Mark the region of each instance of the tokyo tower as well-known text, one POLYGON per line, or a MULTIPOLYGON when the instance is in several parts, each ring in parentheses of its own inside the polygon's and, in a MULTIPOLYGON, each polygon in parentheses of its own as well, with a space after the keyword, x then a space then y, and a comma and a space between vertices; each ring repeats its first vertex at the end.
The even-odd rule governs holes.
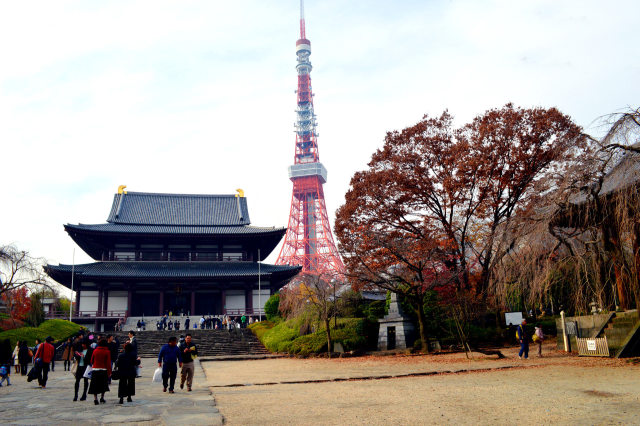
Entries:
POLYGON ((339 256, 332 234, 324 197, 323 185, 327 180, 327 170, 319 160, 316 128, 317 124, 314 111, 310 75, 312 68, 309 58, 311 51, 310 41, 306 38, 303 0, 300 2, 300 38, 296 43, 298 81, 295 132, 296 136, 294 162, 288 169, 290 179, 293 183, 293 190, 288 227, 283 246, 276 261, 277 265, 299 265, 303 267, 302 272, 335 275, 344 273, 344 266, 339 256))

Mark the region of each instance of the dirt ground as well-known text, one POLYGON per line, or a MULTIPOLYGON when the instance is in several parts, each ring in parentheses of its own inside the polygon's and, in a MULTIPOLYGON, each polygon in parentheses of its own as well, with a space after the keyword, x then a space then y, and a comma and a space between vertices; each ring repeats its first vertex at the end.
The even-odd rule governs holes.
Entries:
POLYGON ((515 348, 503 350, 507 358, 502 360, 474 353, 474 360, 467 360, 463 354, 345 358, 339 359, 297 359, 287 358, 247 361, 203 362, 209 385, 227 425, 299 424, 450 424, 640 424, 640 365, 627 361, 566 356, 548 345, 545 358, 518 359, 515 348))

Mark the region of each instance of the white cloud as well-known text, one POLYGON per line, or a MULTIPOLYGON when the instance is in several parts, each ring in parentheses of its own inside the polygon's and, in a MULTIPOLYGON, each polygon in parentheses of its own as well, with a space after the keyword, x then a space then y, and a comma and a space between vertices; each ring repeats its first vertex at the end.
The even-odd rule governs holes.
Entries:
MULTIPOLYGON (((55 262, 70 262, 73 244, 62 229, 63 222, 99 223, 105 221, 116 186, 126 183, 132 191, 230 193, 240 186, 246 191, 254 224, 284 226, 288 218, 291 188, 285 169, 293 159, 296 79, 294 44, 298 34, 297 2, 120 1, 107 2, 5 2, 0 5, 0 37, 4 40, 0 73, 0 137, 6 205, 0 211, 1 238, 55 262)), ((308 1, 306 5, 307 35, 312 41, 312 78, 319 124, 321 160, 330 171, 325 190, 330 217, 343 201, 352 173, 365 167, 373 151, 382 144, 386 132, 415 123, 424 113, 438 114, 447 107, 461 122, 510 101, 523 106, 557 106, 584 127, 603 114, 638 105, 639 52, 635 31, 640 4, 630 1, 610 5, 594 1, 542 2, 408 1, 308 1)), ((76 252, 76 261, 88 261, 86 255, 76 252)))

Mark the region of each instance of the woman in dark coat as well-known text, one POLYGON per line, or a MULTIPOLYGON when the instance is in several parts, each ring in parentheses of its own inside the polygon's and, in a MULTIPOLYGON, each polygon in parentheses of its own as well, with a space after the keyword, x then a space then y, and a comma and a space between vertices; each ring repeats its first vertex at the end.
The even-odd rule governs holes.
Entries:
POLYGON ((80 399, 82 401, 86 400, 87 392, 89 384, 89 379, 83 377, 85 372, 91 361, 93 349, 91 349, 87 340, 86 340, 81 343, 81 347, 76 351, 74 352, 74 356, 78 364, 76 368, 75 377, 75 386, 74 384, 75 395, 73 401, 77 401, 79 388, 80 380, 84 381, 83 393, 80 399))
POLYGON ((68 338, 66 342, 61 346, 63 346, 63 350, 62 359, 64 362, 64 371, 70 370, 71 368, 71 362, 73 359, 73 355, 74 355, 72 339, 68 338))
POLYGON ((140 364, 140 360, 133 351, 133 346, 129 343, 124 344, 124 352, 120 354, 116 362, 116 365, 120 376, 118 390, 119 404, 123 404, 123 398, 126 397, 128 402, 132 402, 131 398, 135 393, 136 366, 140 364))
POLYGON ((21 367, 21 375, 23 376, 27 375, 27 369, 28 365, 32 360, 33 354, 29 348, 26 341, 21 341, 20 348, 18 354, 18 360, 21 367))

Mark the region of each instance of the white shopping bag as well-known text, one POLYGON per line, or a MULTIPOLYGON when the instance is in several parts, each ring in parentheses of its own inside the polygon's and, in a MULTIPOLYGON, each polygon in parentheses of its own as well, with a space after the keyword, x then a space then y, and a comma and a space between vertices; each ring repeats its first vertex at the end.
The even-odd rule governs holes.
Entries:
POLYGON ((159 383, 163 382, 162 381, 162 368, 157 368, 154 373, 152 382, 159 383))
POLYGON ((84 378, 91 379, 92 375, 92 371, 93 369, 91 365, 88 365, 83 375, 84 378))

